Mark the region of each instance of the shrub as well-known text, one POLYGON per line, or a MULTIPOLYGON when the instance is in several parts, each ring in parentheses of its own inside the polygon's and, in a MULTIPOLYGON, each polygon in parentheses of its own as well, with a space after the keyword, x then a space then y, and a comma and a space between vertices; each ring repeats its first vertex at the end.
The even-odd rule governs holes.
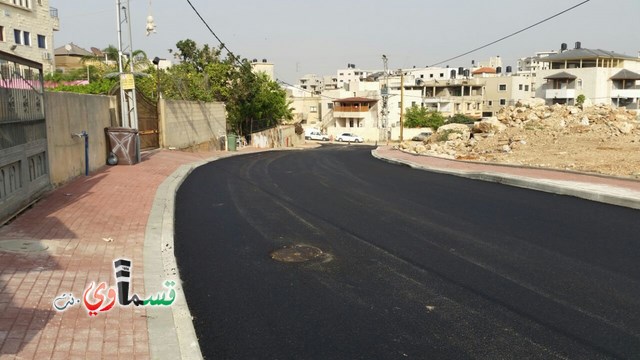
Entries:
POLYGON ((457 114, 447 120, 447 123, 467 124, 472 124, 478 120, 475 119, 462 114, 457 114))

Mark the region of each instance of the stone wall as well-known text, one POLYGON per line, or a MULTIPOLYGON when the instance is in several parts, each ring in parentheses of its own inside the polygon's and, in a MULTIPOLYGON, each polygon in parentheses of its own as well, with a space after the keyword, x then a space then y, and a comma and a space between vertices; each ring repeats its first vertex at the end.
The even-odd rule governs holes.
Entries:
POLYGON ((295 133, 295 126, 289 125, 285 126, 282 126, 275 128, 252 134, 251 141, 251 145, 258 148, 277 148, 298 146, 304 144, 304 134, 299 135, 295 133))
POLYGON ((210 142, 215 147, 220 147, 219 141, 226 133, 226 112, 225 105, 219 102, 211 103, 188 101, 165 100, 163 98, 160 102, 160 146, 164 148, 175 148, 180 149, 192 147, 203 143, 210 142))

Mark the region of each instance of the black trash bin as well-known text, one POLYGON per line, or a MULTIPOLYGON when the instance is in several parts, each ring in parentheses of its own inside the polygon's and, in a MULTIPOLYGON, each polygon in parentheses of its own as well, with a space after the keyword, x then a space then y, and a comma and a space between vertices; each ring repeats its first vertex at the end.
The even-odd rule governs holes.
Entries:
POLYGON ((139 151, 139 137, 137 129, 118 127, 107 127, 105 129, 106 135, 109 141, 109 150, 117 156, 117 163, 120 164, 132 165, 138 163, 139 159, 138 157, 139 151))

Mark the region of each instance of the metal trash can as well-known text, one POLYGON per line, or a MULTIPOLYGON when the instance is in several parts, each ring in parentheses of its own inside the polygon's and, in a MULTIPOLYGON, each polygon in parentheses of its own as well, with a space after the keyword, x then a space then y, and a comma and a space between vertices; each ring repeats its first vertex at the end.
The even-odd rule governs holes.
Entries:
POLYGON ((137 129, 118 127, 108 127, 104 129, 109 142, 109 147, 112 153, 116 155, 118 164, 134 165, 139 161, 138 157, 139 151, 139 137, 137 129))
POLYGON ((231 134, 231 133, 227 135, 227 143, 228 145, 227 150, 230 151, 236 151, 236 149, 237 143, 236 145, 237 138, 236 134, 231 134))

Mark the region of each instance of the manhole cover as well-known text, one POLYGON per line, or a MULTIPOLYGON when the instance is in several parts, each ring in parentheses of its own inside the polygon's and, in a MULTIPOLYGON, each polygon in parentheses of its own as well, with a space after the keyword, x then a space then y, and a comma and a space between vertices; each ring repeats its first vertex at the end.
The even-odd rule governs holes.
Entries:
POLYGON ((41 252, 47 250, 48 246, 43 245, 41 242, 33 240, 4 240, 0 242, 0 251, 12 252, 23 253, 28 253, 41 252))
POLYGON ((320 257, 324 254, 321 250, 315 247, 306 245, 294 245, 296 246, 280 249, 275 251, 271 253, 272 260, 281 261, 279 262, 297 263, 309 261, 320 257))

